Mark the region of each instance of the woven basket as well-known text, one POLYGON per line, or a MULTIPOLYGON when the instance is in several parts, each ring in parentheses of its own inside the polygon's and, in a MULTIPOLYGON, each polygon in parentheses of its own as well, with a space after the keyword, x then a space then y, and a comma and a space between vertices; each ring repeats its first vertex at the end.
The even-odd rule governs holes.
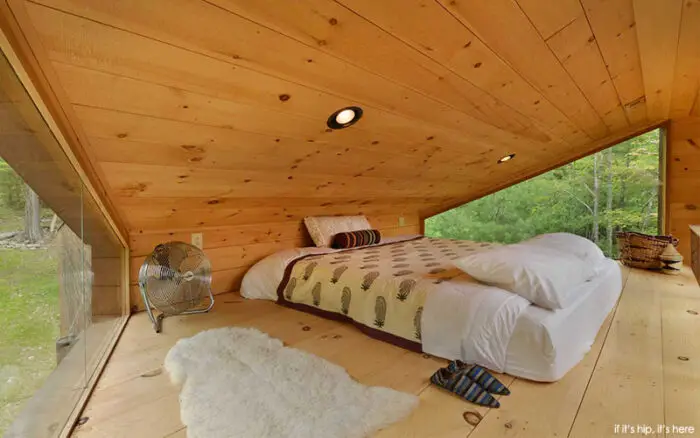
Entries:
POLYGON ((672 236, 655 236, 632 232, 621 232, 617 234, 620 259, 623 264, 632 267, 646 269, 661 269, 663 265, 659 257, 670 242, 675 247, 678 243, 678 239, 672 236))

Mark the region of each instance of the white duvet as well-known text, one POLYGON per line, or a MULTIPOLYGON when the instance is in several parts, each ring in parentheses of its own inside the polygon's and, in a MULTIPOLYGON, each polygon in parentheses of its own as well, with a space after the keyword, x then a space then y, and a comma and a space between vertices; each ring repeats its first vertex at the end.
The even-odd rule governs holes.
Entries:
MULTIPOLYGON (((460 359, 467 362, 480 364, 498 372, 503 372, 506 364, 506 351, 518 319, 521 314, 531 303, 522 297, 498 288, 459 278, 440 283, 428 294, 421 319, 422 333, 422 348, 424 352, 448 359, 460 359)), ((241 296, 252 299, 277 300, 277 289, 283 278, 286 266, 294 259, 309 254, 328 253, 338 251, 328 248, 299 248, 278 252, 260 261, 249 270, 244 277, 241 289, 241 296)), ((409 240, 417 236, 405 236, 397 238, 382 240, 384 242, 409 240)))

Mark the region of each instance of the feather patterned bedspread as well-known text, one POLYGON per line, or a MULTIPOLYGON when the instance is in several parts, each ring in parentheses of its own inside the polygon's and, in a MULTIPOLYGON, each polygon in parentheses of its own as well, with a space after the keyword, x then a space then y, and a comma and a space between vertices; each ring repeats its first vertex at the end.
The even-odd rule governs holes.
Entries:
POLYGON ((351 322, 370 336, 416 351, 423 351, 444 356, 448 353, 455 357, 463 357, 463 351, 473 351, 475 355, 485 351, 493 358, 489 363, 494 367, 505 358, 505 346, 496 348, 502 353, 490 354, 494 347, 480 348, 483 339, 478 334, 482 328, 494 327, 490 320, 501 319, 498 313, 503 310, 501 304, 506 301, 517 301, 520 311, 529 305, 508 292, 482 285, 452 265, 452 261, 471 253, 489 248, 494 244, 419 237, 399 242, 298 257, 288 264, 277 292, 279 304, 333 319, 351 322), (453 308, 450 296, 459 301, 456 307, 462 310, 458 325, 451 329, 430 313, 444 313, 430 304, 428 297, 439 292, 442 297, 431 302, 445 303, 453 308), (465 326, 472 336, 465 346, 463 340, 465 326), (442 350, 444 345, 450 345, 449 352, 442 350), (441 345, 436 353, 431 345, 441 345), (471 330, 473 324, 481 325, 471 330))

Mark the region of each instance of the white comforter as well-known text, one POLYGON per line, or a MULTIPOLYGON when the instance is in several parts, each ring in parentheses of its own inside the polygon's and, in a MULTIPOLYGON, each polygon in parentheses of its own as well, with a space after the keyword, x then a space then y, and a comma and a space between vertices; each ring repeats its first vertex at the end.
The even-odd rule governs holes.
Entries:
MULTIPOLYGON (((440 283, 427 297, 421 321, 422 329, 422 348, 424 352, 448 359, 460 359, 467 362, 480 364, 501 373, 505 367, 507 347, 519 316, 531 303, 524 298, 501 289, 481 284, 469 279, 458 277, 452 280, 440 283)), ((338 251, 328 248, 300 248, 282 251, 267 257, 252 267, 245 275, 241 289, 242 296, 252 299, 277 300, 277 289, 283 278, 286 266, 294 259, 312 253, 326 253, 338 251)), ((412 239, 417 236, 406 236, 390 239, 396 242, 412 239)))

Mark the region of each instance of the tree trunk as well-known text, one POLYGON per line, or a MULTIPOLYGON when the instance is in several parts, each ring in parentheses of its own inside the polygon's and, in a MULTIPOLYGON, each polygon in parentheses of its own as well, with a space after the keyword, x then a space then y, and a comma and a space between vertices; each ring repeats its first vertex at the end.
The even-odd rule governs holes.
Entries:
POLYGON ((626 207, 626 193, 627 185, 626 181, 629 176, 629 171, 631 164, 630 154, 628 151, 625 155, 625 174, 621 181, 621 185, 620 194, 619 198, 620 200, 618 208, 623 209, 626 207))
POLYGON ((24 239, 30 243, 35 243, 41 240, 40 215, 40 204, 38 195, 27 185, 25 183, 25 208, 24 231, 24 239))
POLYGON ((611 212, 612 214, 613 202, 613 157, 612 148, 608 148, 606 152, 607 158, 607 194, 606 205, 607 227, 607 240, 608 256, 612 258, 613 238, 613 226, 611 212))
POLYGON ((593 198, 592 202, 593 206, 593 241, 597 244, 599 240, 599 196, 600 188, 598 172, 598 152, 593 157, 593 198))

